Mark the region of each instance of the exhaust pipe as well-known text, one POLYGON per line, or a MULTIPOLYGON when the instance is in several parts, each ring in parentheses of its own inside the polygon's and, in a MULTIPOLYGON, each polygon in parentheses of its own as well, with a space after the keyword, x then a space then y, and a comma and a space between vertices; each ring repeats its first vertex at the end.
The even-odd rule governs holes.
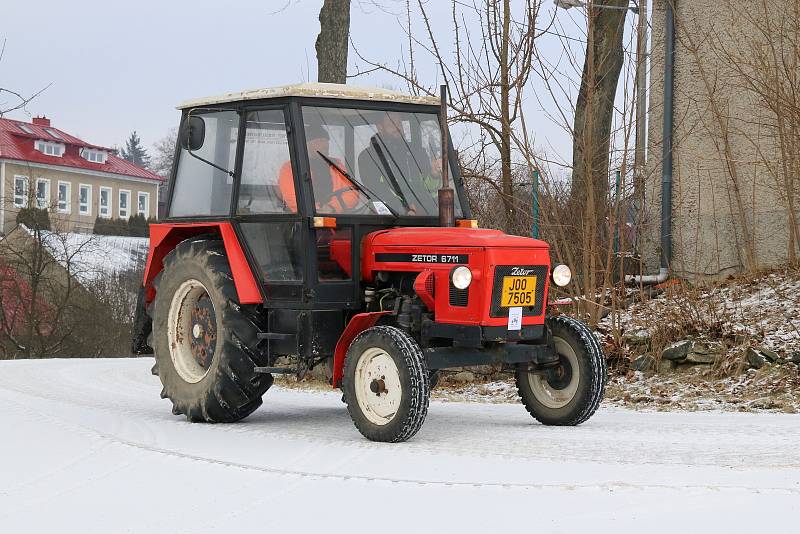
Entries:
POLYGON ((438 191, 439 223, 441 227, 455 227, 454 192, 449 183, 449 165, 448 152, 449 136, 447 122, 447 85, 441 85, 440 90, 441 94, 440 125, 442 141, 441 140, 442 180, 441 188, 438 191))

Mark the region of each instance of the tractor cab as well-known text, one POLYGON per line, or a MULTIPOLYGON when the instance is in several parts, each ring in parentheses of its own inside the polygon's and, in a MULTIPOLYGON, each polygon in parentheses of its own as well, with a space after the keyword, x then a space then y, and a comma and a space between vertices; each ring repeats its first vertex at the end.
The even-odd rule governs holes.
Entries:
POLYGON ((585 327, 569 319, 547 319, 546 302, 550 277, 562 286, 570 281, 566 266, 551 268, 547 243, 474 227, 447 131, 442 129, 445 110, 440 99, 330 84, 302 84, 194 100, 183 104, 174 167, 170 181, 166 221, 151 225, 151 247, 137 313, 134 352, 156 352, 155 374, 159 375, 175 412, 197 421, 234 421, 257 409, 275 374, 300 374, 320 364, 327 368, 331 385, 342 389, 354 423, 365 436, 380 441, 406 440, 417 431, 427 410, 429 391, 440 369, 492 363, 517 373, 526 406, 535 417, 578 424, 595 410, 604 383, 597 369, 578 386, 583 358, 598 367, 602 356, 597 342, 578 341, 559 350, 559 339, 586 337, 585 327))
MULTIPOLYGON (((312 84, 300 85, 194 101, 184 104, 179 147, 168 202, 168 220, 172 222, 220 219, 230 220, 254 269, 261 296, 284 305, 315 303, 337 309, 357 307, 364 298, 359 269, 362 258, 360 244, 366 235, 380 229, 405 226, 426 227, 438 225, 437 193, 442 183, 440 107, 437 99, 402 95, 394 92, 312 84)), ((455 211, 458 218, 470 218, 454 160, 449 167, 456 189, 455 211)))

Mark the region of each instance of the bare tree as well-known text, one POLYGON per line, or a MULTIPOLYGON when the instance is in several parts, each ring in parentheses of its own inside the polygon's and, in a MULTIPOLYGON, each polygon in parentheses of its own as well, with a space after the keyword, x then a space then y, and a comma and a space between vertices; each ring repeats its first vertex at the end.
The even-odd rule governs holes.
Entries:
POLYGON ((75 279, 81 269, 75 260, 91 246, 92 241, 88 239, 80 246, 72 247, 67 244, 68 236, 66 232, 43 228, 37 223, 30 228, 18 224, 0 243, 1 270, 0 281, 0 307, 3 311, 0 315, 0 346, 5 358, 38 358, 62 354, 73 341, 80 326, 76 319, 85 303, 80 297, 81 289, 75 279), (54 251, 60 249, 67 251, 61 264, 57 261, 54 251))
POLYGON ((171 128, 166 135, 155 142, 152 148, 151 163, 149 167, 153 172, 163 177, 168 177, 171 173, 174 161, 175 151, 177 140, 177 128, 171 128))
MULTIPOLYGON (((17 90, 0 85, 0 118, 6 114, 24 108, 32 101, 52 85, 48 85, 32 94, 27 95, 17 90), (10 97, 10 100, 5 99, 10 97)), ((0 49, 0 62, 2 62, 6 47, 7 40, 3 39, 0 49)))
POLYGON ((573 138, 573 165, 571 201, 575 214, 591 214, 595 220, 585 220, 586 231, 592 233, 602 228, 603 210, 597 208, 608 196, 608 176, 612 119, 619 77, 623 63, 623 38, 628 0, 594 0, 587 3, 588 25, 586 52, 580 88, 575 108, 573 138))
MULTIPOLYGON (((461 139, 459 157, 470 203, 482 226, 501 228, 510 233, 529 234, 533 220, 531 213, 533 174, 538 172, 539 235, 550 242, 556 259, 574 266, 577 274, 568 292, 577 297, 578 313, 593 322, 606 312, 608 290, 615 282, 614 270, 618 255, 632 240, 619 228, 627 228, 624 201, 633 182, 629 162, 634 152, 629 150, 634 126, 635 64, 626 60, 623 39, 626 9, 608 10, 614 17, 606 16, 592 3, 585 12, 585 33, 565 29, 554 11, 544 15, 541 1, 512 2, 508 0, 454 1, 451 6, 453 52, 445 54, 440 32, 434 32, 426 1, 406 2, 406 21, 398 20, 408 39, 403 60, 397 66, 369 58, 354 45, 354 51, 365 66, 354 75, 359 76, 378 70, 395 75, 415 94, 437 95, 436 83, 426 84, 417 78, 417 64, 431 57, 441 79, 450 86, 450 122, 461 124, 469 132, 461 139), (573 138, 577 148, 573 163, 536 147, 533 133, 539 125, 527 116, 533 100, 543 109, 546 117, 573 138), (619 188, 610 191, 611 168, 620 170, 619 188), (626 74, 621 98, 615 98, 622 71, 626 74), (542 82, 536 91, 531 90, 532 77, 542 82), (553 41, 563 46, 554 53, 553 41), (550 40, 547 46, 539 44, 544 37, 550 40)), ((621 0, 607 1, 608 5, 628 7, 621 0)))
POLYGON ((448 85, 450 100, 450 122, 476 126, 480 132, 472 147, 464 149, 470 175, 496 191, 503 208, 503 216, 498 225, 511 232, 518 227, 513 168, 516 140, 514 131, 519 125, 526 85, 531 74, 536 38, 548 28, 537 30, 536 23, 542 0, 527 0, 513 12, 510 0, 493 0, 471 3, 453 0, 451 10, 455 46, 451 57, 446 56, 433 30, 425 1, 417 0, 415 8, 420 16, 422 28, 418 30, 413 27, 411 1, 407 2, 405 31, 408 38, 407 59, 402 66, 394 66, 366 57, 355 48, 357 56, 371 68, 359 75, 379 69, 404 80, 413 94, 439 95, 435 84, 426 84, 417 79, 415 64, 421 51, 433 59, 443 83, 448 85))
POLYGON ((54 206, 41 206, 34 192, 30 190, 27 205, 45 215, 49 209, 55 217, 36 216, 20 217, 28 225, 18 224, 0 242, 0 359, 109 356, 127 355, 136 292, 141 274, 103 272, 94 267, 98 262, 88 260, 102 256, 105 252, 100 249, 97 236, 70 233, 66 229, 67 221, 55 213, 54 206))
POLYGON ((318 81, 342 84, 346 83, 350 25, 350 0, 325 0, 319 15, 320 31, 315 44, 318 68, 318 81))

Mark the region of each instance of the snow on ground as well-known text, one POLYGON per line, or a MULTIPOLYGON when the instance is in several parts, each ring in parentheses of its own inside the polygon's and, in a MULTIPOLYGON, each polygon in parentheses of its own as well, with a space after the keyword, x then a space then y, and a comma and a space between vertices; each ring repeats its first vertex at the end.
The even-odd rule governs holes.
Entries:
POLYGON ((545 427, 535 423, 518 404, 432 403, 426 424, 410 443, 389 445, 367 442, 353 428, 339 394, 277 388, 266 393, 264 406, 243 422, 232 425, 191 424, 171 414, 168 401, 159 399, 160 382, 150 374, 151 359, 121 360, 48 360, 0 362, 0 532, 164 533, 191 532, 515 532, 715 532, 792 531, 800 505, 800 416, 783 414, 661 413, 602 408, 588 423, 576 428, 545 427))
MULTIPOLYGON (((720 341, 726 338, 730 341, 738 340, 751 345, 761 344, 785 357, 800 351, 800 269, 785 268, 755 275, 745 275, 706 287, 674 286, 655 298, 632 302, 626 309, 610 314, 600 322, 601 331, 610 333, 616 324, 621 325, 626 335, 643 340, 664 331, 697 329, 696 333, 686 332, 690 336, 703 340, 720 341)), ((653 341, 667 342, 680 340, 657 339, 653 341)), ((636 290, 630 290, 630 295, 636 296, 636 290)))
POLYGON ((149 250, 149 239, 140 237, 96 235, 77 233, 54 233, 43 231, 42 241, 48 248, 55 259, 64 267, 69 266, 82 284, 90 284, 102 278, 132 271, 143 271, 149 250))

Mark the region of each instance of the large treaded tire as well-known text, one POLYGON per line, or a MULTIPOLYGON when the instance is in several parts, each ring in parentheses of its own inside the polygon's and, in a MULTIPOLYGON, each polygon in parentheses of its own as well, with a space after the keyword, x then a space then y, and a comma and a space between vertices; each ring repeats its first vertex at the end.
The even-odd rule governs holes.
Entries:
POLYGON ((364 437, 373 441, 384 442, 403 442, 414 436, 421 427, 426 417, 430 398, 429 374, 426 361, 419 345, 408 333, 393 326, 375 326, 364 331, 353 340, 346 354, 343 381, 343 393, 352 421, 364 437), (376 347, 383 350, 393 360, 398 372, 399 382, 402 391, 397 411, 388 423, 381 425, 371 422, 360 407, 356 392, 356 381, 358 361, 368 350, 376 347))
POLYGON ((214 423, 235 422, 249 415, 261 405, 263 395, 273 383, 272 375, 255 373, 254 369, 258 364, 254 349, 258 343, 257 334, 259 330, 248 307, 240 306, 231 271, 221 241, 194 239, 182 242, 165 257, 163 269, 154 282, 157 287, 153 315, 153 340, 156 363, 153 368, 153 374, 158 375, 163 385, 161 396, 172 401, 174 415, 184 414, 189 421, 214 423), (167 323, 173 295, 184 282, 191 279, 197 280, 203 284, 213 304, 217 329, 215 352, 205 376, 194 384, 185 380, 176 369, 168 346, 167 323))
POLYGON ((566 426, 573 426, 583 423, 593 415, 603 399, 607 376, 607 363, 600 344, 592 332, 584 323, 567 316, 559 316, 547 319, 554 338, 559 338, 568 344, 574 352, 578 365, 578 381, 576 390, 570 401, 561 407, 546 406, 535 394, 531 376, 526 367, 520 364, 516 371, 516 383, 519 395, 528 412, 538 421, 545 425, 566 426))

